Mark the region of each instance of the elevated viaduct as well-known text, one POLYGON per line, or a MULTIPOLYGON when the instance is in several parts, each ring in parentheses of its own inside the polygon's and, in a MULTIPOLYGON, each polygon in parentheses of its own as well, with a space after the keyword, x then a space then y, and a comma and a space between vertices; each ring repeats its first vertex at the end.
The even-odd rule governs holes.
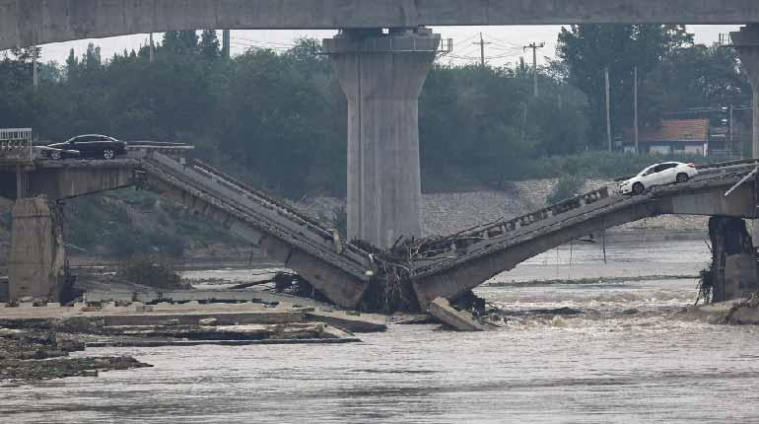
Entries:
MULTIPOLYGON (((421 189, 418 124, 418 96, 432 62, 441 49, 441 39, 424 26, 615 23, 636 24, 661 23, 696 24, 753 24, 732 35, 750 74, 755 98, 759 98, 759 67, 759 2, 752 0, 673 0, 664 2, 657 0, 344 0, 56 0, 0 0, 0 49, 88 38, 96 38, 139 33, 206 28, 244 29, 340 29, 340 35, 324 42, 324 52, 331 57, 339 80, 348 100, 348 237, 362 239, 384 248, 390 247, 400 236, 417 236, 421 234, 420 213, 421 189)), ((759 153, 759 136, 755 136, 755 150, 759 153)), ((758 126, 759 113, 754 107, 758 126)))
POLYGON ((754 0, 727 0, 715 1, 673 0, 664 2, 656 0, 384 0, 301 0, 139 0, 0 0, 0 49, 88 38, 97 38, 140 33, 207 28, 246 29, 347 29, 412 28, 420 26, 475 25, 551 25, 597 23, 741 24, 759 23, 759 5, 754 0))

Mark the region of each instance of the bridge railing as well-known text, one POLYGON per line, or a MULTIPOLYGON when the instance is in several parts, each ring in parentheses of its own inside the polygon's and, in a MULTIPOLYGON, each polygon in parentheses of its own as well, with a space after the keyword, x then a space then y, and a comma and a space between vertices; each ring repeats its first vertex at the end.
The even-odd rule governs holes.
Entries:
POLYGON ((15 159, 13 160, 23 159, 28 160, 32 158, 32 129, 28 128, 14 128, 10 129, 0 129, 0 159, 15 159))
POLYGON ((575 196, 531 213, 505 221, 500 220, 461 232, 450 237, 440 238, 424 241, 415 249, 415 259, 429 259, 440 255, 449 256, 454 252, 460 252, 481 241, 508 236, 518 230, 555 217, 559 217, 569 212, 592 204, 610 197, 609 188, 603 187, 587 193, 575 196))

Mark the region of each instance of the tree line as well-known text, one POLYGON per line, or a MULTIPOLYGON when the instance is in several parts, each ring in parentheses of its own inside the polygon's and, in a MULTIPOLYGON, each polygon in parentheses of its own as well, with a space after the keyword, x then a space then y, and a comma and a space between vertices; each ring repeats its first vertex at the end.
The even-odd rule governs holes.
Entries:
MULTIPOLYGON (((31 87, 32 61, 38 50, 20 49, 4 52, 0 68, 0 127, 33 127, 41 139, 59 141, 80 133, 103 133, 127 140, 154 140, 191 143, 198 147, 194 154, 268 189, 295 199, 309 192, 344 196, 346 173, 346 102, 327 58, 318 54, 319 42, 305 38, 285 52, 254 48, 230 59, 223 57, 215 31, 167 32, 151 58, 148 46, 105 59, 93 44, 81 56, 72 51, 65 63, 41 65, 39 88, 31 87)), ((557 59, 539 69, 540 97, 532 96, 532 69, 523 63, 500 67, 434 65, 420 99, 420 138, 424 188, 428 190, 476 187, 501 187, 505 181, 562 173, 562 169, 536 169, 549 158, 582 155, 605 148, 605 107, 604 70, 609 69, 612 96, 611 119, 615 135, 632 123, 633 69, 638 68, 642 125, 658 126, 664 112, 699 107, 750 103, 750 90, 734 49, 697 45, 683 27, 652 25, 586 25, 568 27, 560 32, 557 59)), ((587 168, 593 168, 595 159, 588 159, 587 168)))

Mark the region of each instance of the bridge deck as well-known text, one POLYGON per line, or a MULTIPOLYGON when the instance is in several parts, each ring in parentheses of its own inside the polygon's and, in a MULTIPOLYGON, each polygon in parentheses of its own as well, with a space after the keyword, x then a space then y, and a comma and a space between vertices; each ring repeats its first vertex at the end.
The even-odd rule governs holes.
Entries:
POLYGON ((144 148, 118 160, 68 160, 62 161, 36 160, 26 166, 31 193, 55 193, 54 198, 59 199, 135 184, 167 195, 184 204, 192 211, 221 222, 238 235, 262 247, 272 258, 277 259, 303 276, 330 299, 343 306, 354 307, 358 305, 371 282, 402 278, 411 283, 422 306, 439 296, 453 298, 533 256, 590 233, 644 218, 664 214, 720 215, 753 218, 757 216, 756 182, 747 177, 756 177, 757 160, 701 167, 701 175, 687 183, 657 187, 640 196, 623 196, 610 193, 606 187, 512 219, 503 219, 449 236, 403 242, 389 250, 382 251, 364 243, 345 243, 335 232, 292 207, 202 162, 177 159, 144 148), (739 182, 744 182, 726 198, 725 193, 739 182), (105 178, 115 170, 121 170, 117 178, 105 178))
POLYGON ((315 287, 333 295, 332 300, 344 306, 356 306, 372 277, 369 255, 357 247, 349 244, 344 244, 329 230, 285 204, 199 161, 193 161, 183 164, 161 154, 151 154, 141 162, 141 170, 146 173, 147 181, 142 184, 165 192, 167 188, 179 192, 182 200, 192 208, 197 209, 197 201, 203 202, 203 209, 211 209, 216 213, 222 213, 228 226, 242 225, 253 231, 242 232, 253 242, 264 245, 265 250, 308 279, 315 287))
POLYGON ((411 253, 411 278, 415 285, 419 299, 423 304, 439 296, 452 297, 476 286, 501 272, 511 269, 522 261, 586 234, 648 217, 672 213, 739 216, 745 218, 756 218, 756 197, 753 184, 745 184, 728 198, 723 196, 726 191, 755 169, 756 163, 751 162, 725 167, 707 167, 702 175, 685 184, 670 185, 655 188, 640 196, 608 195, 605 189, 543 209, 534 213, 508 221, 497 221, 450 237, 418 242, 413 246, 402 247, 411 253))

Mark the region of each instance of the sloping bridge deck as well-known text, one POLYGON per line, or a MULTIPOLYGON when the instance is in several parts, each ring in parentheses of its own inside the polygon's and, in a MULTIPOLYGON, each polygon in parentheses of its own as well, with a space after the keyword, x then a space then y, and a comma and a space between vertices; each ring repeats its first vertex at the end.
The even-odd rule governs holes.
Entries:
POLYGON ((291 207, 199 161, 181 162, 160 153, 154 152, 121 161, 41 161, 38 166, 46 170, 73 168, 75 172, 96 168, 100 162, 106 170, 120 165, 133 171, 129 184, 156 191, 182 203, 192 211, 222 223, 239 236, 262 247, 267 254, 300 274, 336 304, 346 307, 357 307, 373 278, 384 278, 377 272, 380 261, 406 270, 422 307, 438 296, 454 298, 531 257, 593 232, 660 214, 722 215, 750 218, 756 217, 755 180, 743 184, 728 197, 723 194, 755 169, 757 163, 753 161, 706 167, 701 176, 688 183, 659 187, 643 195, 634 197, 611 195, 606 188, 582 195, 524 216, 483 225, 455 235, 407 242, 383 253, 351 243, 344 243, 333 232, 291 207))
POLYGON ((278 260, 300 274, 331 299, 342 306, 355 307, 360 301, 372 277, 369 255, 352 245, 342 243, 333 231, 325 229, 316 222, 290 207, 199 161, 182 164, 167 156, 159 154, 152 154, 143 159, 138 175, 138 184, 173 197, 189 207, 192 211, 222 222, 234 232, 255 244, 260 245, 270 257, 278 260))
POLYGON ((414 265, 411 279, 421 304, 425 305, 439 296, 451 298, 460 295, 502 272, 510 270, 529 258, 588 234, 642 219, 666 214, 734 216, 747 219, 757 217, 757 206, 755 180, 750 180, 740 186, 726 198, 725 193, 755 169, 756 161, 745 161, 737 163, 704 167, 701 175, 688 183, 658 187, 640 196, 609 195, 607 187, 515 219, 480 226, 451 237, 419 242, 415 245, 406 247, 414 265))

